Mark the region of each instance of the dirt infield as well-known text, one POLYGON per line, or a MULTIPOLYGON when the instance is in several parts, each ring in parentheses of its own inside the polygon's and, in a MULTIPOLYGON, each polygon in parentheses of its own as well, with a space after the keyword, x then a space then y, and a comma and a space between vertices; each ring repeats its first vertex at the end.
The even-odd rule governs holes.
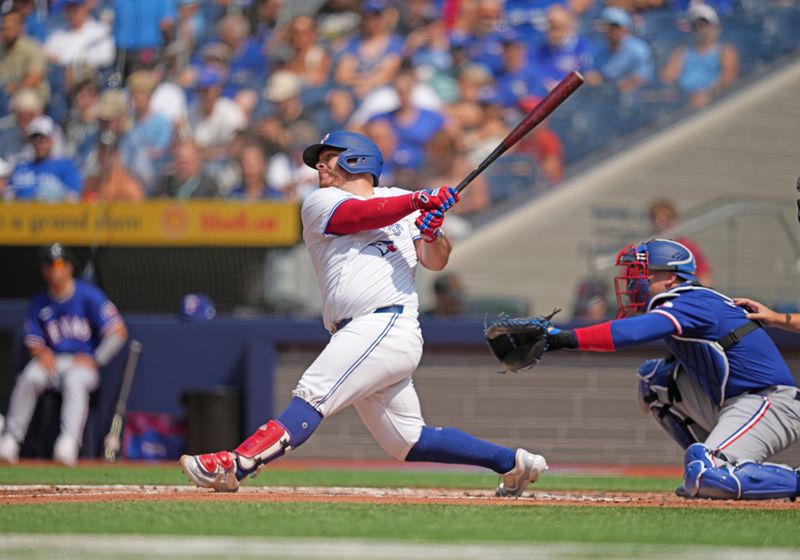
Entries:
POLYGON ((800 506, 787 500, 750 501, 683 499, 668 493, 602 492, 538 492, 534 490, 517 499, 498 499, 488 490, 380 488, 338 487, 243 487, 236 493, 221 493, 184 486, 68 485, 0 485, 0 503, 5 505, 68 502, 90 503, 97 502, 148 501, 176 500, 181 501, 295 502, 402 504, 492 505, 517 506, 568 505, 577 506, 720 508, 755 508, 777 510, 794 509, 800 506))

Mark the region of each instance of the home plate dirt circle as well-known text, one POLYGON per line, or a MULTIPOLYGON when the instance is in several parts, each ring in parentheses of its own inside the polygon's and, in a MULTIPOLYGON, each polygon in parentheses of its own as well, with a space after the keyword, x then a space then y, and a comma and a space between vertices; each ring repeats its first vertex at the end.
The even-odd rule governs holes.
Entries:
POLYGON ((187 486, 142 485, 0 485, 0 504, 31 504, 67 502, 163 501, 168 500, 193 501, 298 502, 479 505, 534 506, 550 505, 640 507, 686 507, 792 509, 800 506, 787 500, 773 500, 751 501, 684 499, 669 493, 641 492, 541 491, 533 490, 516 499, 498 498, 489 490, 409 488, 325 487, 296 487, 270 486, 244 487, 235 493, 221 493, 187 486))

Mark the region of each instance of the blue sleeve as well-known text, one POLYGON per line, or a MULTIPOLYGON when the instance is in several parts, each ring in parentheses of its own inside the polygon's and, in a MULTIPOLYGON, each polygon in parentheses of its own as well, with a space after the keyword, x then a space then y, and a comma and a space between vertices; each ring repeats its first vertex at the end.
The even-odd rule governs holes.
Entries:
POLYGON ((176 5, 174 0, 162 0, 160 3, 162 10, 161 16, 159 21, 168 20, 175 20, 177 13, 176 5))
POLYGON ((661 339, 676 333, 675 325, 669 318, 659 313, 650 312, 640 316, 611 321, 611 333, 615 349, 632 346, 661 339))
POLYGON ((87 285, 87 298, 89 301, 88 311, 90 320, 98 332, 99 336, 102 336, 121 322, 121 318, 116 307, 107 297, 102 290, 91 285, 87 285))
POLYGON ((403 39, 397 35, 392 35, 389 44, 387 48, 386 55, 393 54, 393 55, 402 56, 402 54, 404 43, 403 39))

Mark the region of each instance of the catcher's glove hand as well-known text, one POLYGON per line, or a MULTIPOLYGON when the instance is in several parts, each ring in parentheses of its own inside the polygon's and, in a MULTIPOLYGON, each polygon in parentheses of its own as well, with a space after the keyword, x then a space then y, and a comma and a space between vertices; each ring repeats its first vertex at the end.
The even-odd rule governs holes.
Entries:
POLYGON ((543 316, 524 318, 501 317, 487 326, 483 332, 488 345, 493 354, 505 367, 506 371, 515 372, 521 369, 530 368, 537 364, 548 349, 548 334, 552 327, 551 319, 561 309, 555 309, 549 316, 543 316))

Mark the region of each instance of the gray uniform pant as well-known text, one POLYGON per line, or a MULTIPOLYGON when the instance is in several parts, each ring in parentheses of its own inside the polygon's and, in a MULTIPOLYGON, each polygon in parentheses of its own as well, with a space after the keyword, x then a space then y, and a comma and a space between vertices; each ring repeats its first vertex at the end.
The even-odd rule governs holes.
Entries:
POLYGON ((727 399, 722 406, 712 403, 708 397, 681 367, 677 377, 677 382, 681 400, 672 404, 673 408, 694 421, 693 430, 709 449, 721 452, 731 463, 746 460, 762 462, 788 447, 800 438, 800 402, 797 398, 798 388, 788 386, 776 386, 767 388, 757 393, 747 393, 727 399))
POLYGON ((18 377, 11 395, 6 421, 5 433, 10 435, 20 444, 24 439, 39 397, 48 389, 59 390, 63 396, 60 417, 60 437, 65 438, 79 446, 82 439, 84 427, 88 413, 90 393, 99 386, 99 374, 97 370, 84 364, 75 365, 73 354, 57 354, 55 358, 57 372, 49 374, 37 359, 32 359, 18 377))

